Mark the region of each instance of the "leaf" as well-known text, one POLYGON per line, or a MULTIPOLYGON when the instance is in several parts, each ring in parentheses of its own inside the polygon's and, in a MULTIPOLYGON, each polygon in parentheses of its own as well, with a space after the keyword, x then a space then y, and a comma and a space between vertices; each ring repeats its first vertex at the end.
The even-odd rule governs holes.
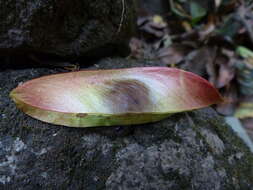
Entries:
POLYGON ((252 58, 253 56, 253 52, 249 49, 243 46, 238 46, 236 50, 236 53, 242 57, 245 58, 252 58))
POLYGON ((157 38, 161 38, 168 33, 167 28, 167 24, 162 17, 158 15, 153 15, 155 16, 147 16, 138 18, 138 27, 140 31, 144 32, 144 34, 147 34, 157 38))
POLYGON ((242 102, 236 110, 235 115, 235 117, 242 119, 246 118, 250 118, 253 117, 253 103, 251 102, 242 102))
POLYGON ((219 66, 218 76, 216 82, 215 87, 219 89, 224 87, 230 84, 233 79, 234 79, 235 75, 235 70, 234 63, 232 59, 229 60, 229 59, 221 55, 219 56, 217 56, 215 62, 216 65, 220 65, 219 66))
POLYGON ((244 58, 242 61, 238 60, 236 64, 237 77, 237 81, 239 85, 239 90, 240 94, 248 96, 249 95, 253 95, 253 52, 249 49, 245 47, 241 46, 239 46, 236 51, 238 55, 239 55, 244 58))
POLYGON ((190 18, 190 15, 187 14, 180 4, 174 2, 174 0, 169 0, 171 12, 175 13, 174 14, 183 18, 190 18))
POLYGON ((163 65, 172 65, 177 64, 182 61, 183 61, 185 57, 189 52, 192 48, 188 46, 181 44, 172 44, 172 45, 166 48, 160 48, 158 52, 156 53, 158 54, 157 56, 163 65))
POLYGON ((222 98, 216 89, 204 79, 194 74, 177 69, 173 69, 165 67, 144 67, 142 68, 116 69, 114 70, 97 70, 73 72, 46 76, 26 82, 19 86, 10 93, 11 98, 15 101, 17 107, 27 114, 37 119, 50 123, 67 126, 76 127, 106 126, 117 125, 125 125, 146 123, 160 120, 168 116, 173 113, 192 110, 208 106, 212 104, 221 102, 222 98))
POLYGON ((237 21, 235 17, 232 13, 231 15, 226 16, 223 21, 221 25, 217 30, 217 32, 218 34, 227 38, 232 41, 236 38, 234 37, 238 34, 238 30, 239 31, 241 27, 241 23, 237 21))
POLYGON ((192 19, 192 22, 196 23, 203 17, 207 14, 206 8, 205 10, 201 5, 199 5, 196 1, 195 3, 194 1, 190 3, 190 11, 192 19))

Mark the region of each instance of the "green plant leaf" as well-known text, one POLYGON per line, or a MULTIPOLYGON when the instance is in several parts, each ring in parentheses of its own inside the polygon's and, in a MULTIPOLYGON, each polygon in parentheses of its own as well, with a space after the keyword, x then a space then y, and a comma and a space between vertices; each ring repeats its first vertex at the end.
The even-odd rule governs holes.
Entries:
POLYGON ((194 18, 194 20, 197 19, 204 17, 207 13, 206 9, 205 9, 200 5, 196 2, 194 2, 194 1, 190 3, 190 12, 193 20, 194 18))
POLYGON ((245 58, 253 58, 253 52, 249 49, 243 46, 238 46, 236 50, 236 53, 242 57, 245 58))
POLYGON ((157 121, 169 116, 170 114, 178 112, 187 111, 204 107, 221 102, 222 98, 216 89, 204 79, 192 73, 186 72, 182 70, 164 67, 143 67, 141 68, 118 69, 110 70, 94 70, 73 72, 46 76, 26 82, 19 86, 10 93, 11 98, 15 101, 17 107, 27 114, 37 119, 50 123, 73 127, 80 127, 103 126, 139 124, 157 121))

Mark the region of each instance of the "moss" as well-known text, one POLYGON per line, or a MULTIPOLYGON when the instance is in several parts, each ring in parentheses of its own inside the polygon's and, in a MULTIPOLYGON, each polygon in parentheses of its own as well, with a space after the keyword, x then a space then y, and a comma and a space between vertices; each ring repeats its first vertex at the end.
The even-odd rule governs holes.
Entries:
MULTIPOLYGON (((237 136, 227 124, 225 124, 225 121, 219 117, 214 117, 216 118, 210 118, 206 121, 211 125, 210 129, 214 131, 225 144, 226 145, 226 149, 225 149, 223 154, 219 156, 215 156, 224 163, 223 164, 223 165, 231 179, 234 179, 238 180, 240 185, 240 189, 249 189, 249 186, 245 185, 248 184, 252 181, 253 171, 253 158, 252 154, 249 149, 245 144, 242 139, 238 138, 237 136), (235 161, 236 163, 231 164, 228 160, 231 156, 235 155, 241 152, 244 154, 242 158, 235 161)), ((230 184, 230 188, 233 189, 233 188, 230 184)))
POLYGON ((188 190, 190 186, 191 187, 192 187, 191 180, 190 178, 181 174, 180 174, 178 170, 174 170, 176 171, 170 171, 169 174, 165 174, 164 176, 167 181, 176 181, 176 185, 175 183, 171 188, 171 189, 176 190, 188 190))

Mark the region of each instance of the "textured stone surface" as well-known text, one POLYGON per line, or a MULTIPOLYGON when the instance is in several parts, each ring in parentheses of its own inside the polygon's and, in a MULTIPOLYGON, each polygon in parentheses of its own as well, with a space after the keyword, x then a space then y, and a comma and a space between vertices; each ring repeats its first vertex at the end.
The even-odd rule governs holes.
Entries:
MULTIPOLYGON (((253 158, 248 149, 216 113, 210 108, 174 115, 167 119, 156 123, 136 126, 120 127, 110 127, 75 129, 47 124, 33 119, 18 111, 12 101, 8 98, 8 93, 21 82, 43 75, 63 71, 59 69, 39 68, 35 69, 27 68, 18 70, 7 69, 0 72, 0 189, 26 189, 75 189, 96 190, 100 189, 145 190, 193 190, 252 190, 253 184, 253 158)), ((121 59, 104 59, 92 68, 108 68, 150 65, 121 59)))
POLYGON ((65 57, 75 57, 89 54, 95 50, 96 56, 99 52, 98 49, 103 50, 100 53, 113 47, 123 47, 131 35, 133 31, 135 23, 135 8, 133 0, 73 0, 74 1, 64 0, 59 1, 53 0, 5 0, 0 2, 0 54, 4 55, 7 52, 20 54, 30 52, 48 53, 65 57))

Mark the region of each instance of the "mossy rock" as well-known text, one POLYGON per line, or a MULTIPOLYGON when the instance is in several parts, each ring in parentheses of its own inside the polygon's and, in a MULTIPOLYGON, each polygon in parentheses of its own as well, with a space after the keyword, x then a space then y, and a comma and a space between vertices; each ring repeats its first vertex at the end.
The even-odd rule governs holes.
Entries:
MULTIPOLYGON (((96 190, 100 189, 163 190, 171 189, 176 190, 252 190, 253 184, 253 157, 247 146, 241 140, 212 108, 208 108, 195 111, 177 114, 159 122, 144 125, 89 128, 69 128, 47 124, 28 117, 18 110, 8 96, 9 92, 20 83, 36 77, 52 73, 63 72, 60 69, 39 68, 35 69, 27 68, 18 70, 7 69, 0 72, 0 189, 75 189, 96 190)), ((153 63, 131 61, 117 58, 112 59, 108 58, 101 61, 92 68, 115 68, 153 65, 153 63)))

